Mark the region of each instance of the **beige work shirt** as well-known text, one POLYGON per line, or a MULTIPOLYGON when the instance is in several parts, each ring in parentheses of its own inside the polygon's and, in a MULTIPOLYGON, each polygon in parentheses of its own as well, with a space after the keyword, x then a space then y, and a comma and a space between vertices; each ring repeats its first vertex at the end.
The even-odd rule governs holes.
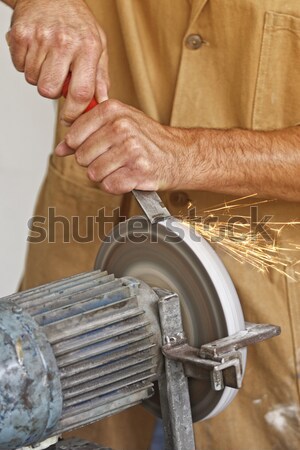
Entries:
MULTIPOLYGON (((267 130, 299 125, 300 118, 300 0, 87 0, 88 4, 107 34, 110 63, 111 96, 136 107, 161 123, 182 127, 232 128, 237 127, 258 130, 267 130)), ((235 283, 247 321, 281 324, 282 333, 280 337, 249 349, 248 365, 243 388, 231 406, 218 417, 195 426, 197 444, 203 450, 295 450, 299 448, 299 390, 297 374, 297 356, 299 371, 300 313, 300 283, 271 270, 268 274, 259 273, 246 263, 242 264, 218 250, 235 283)), ((73 157, 63 158, 52 157, 47 177, 39 197, 36 213, 47 217, 49 207, 56 207, 56 214, 67 217, 78 216, 82 219, 96 214, 103 205, 108 216, 118 205, 128 215, 138 212, 137 205, 126 197, 111 196, 100 192, 96 185, 88 180, 85 169, 79 167, 73 157)), ((26 271, 22 288, 26 288, 92 268, 99 242, 95 233, 92 241, 81 243, 66 239, 66 230, 58 225, 55 243, 32 244, 29 249, 26 271)), ((152 427, 150 416, 139 407, 80 431, 89 438, 118 449, 129 450, 142 450, 148 448, 152 427)), ((233 198, 224 195, 193 191, 162 194, 164 201, 173 214, 185 214, 189 203, 201 210, 233 198)), ((274 221, 284 222, 300 218, 300 204, 278 201, 259 206, 259 217, 269 213, 274 216, 274 221)), ((279 243, 299 242, 299 227, 286 227, 281 234, 279 243)), ((57 142, 63 139, 65 129, 58 127, 57 142)), ((292 262, 286 270, 292 275, 296 267, 292 262)), ((85 224, 81 222, 81 233, 85 234, 85 224)), ((295 252, 292 259, 300 259, 300 255, 295 252)), ((241 208, 236 214, 248 212, 241 208)))

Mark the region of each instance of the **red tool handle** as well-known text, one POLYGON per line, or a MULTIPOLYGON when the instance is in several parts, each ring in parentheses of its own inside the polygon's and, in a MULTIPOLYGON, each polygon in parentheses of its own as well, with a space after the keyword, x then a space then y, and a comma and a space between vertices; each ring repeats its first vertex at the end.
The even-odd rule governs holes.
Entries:
MULTIPOLYGON (((68 90, 71 78, 71 72, 70 72, 67 77, 64 83, 62 90, 62 94, 66 99, 68 92, 68 90)), ((94 97, 91 101, 90 103, 84 112, 87 112, 94 108, 94 107, 98 105, 98 103, 94 97)))

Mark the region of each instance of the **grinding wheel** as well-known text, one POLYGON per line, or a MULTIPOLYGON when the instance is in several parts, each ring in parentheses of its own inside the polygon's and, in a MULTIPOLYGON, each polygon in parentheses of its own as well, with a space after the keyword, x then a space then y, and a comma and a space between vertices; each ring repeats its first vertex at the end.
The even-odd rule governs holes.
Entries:
MULTIPOLYGON (((145 217, 134 217, 116 226, 111 235, 107 237, 101 247, 96 260, 96 268, 108 271, 118 277, 131 276, 144 281, 150 286, 165 288, 178 294, 181 302, 184 329, 190 345, 198 348, 203 344, 235 333, 245 328, 245 324, 241 307, 235 288, 223 264, 211 246, 190 227, 173 218, 151 225, 145 217)), ((219 413, 226 408, 236 395, 237 390, 227 387, 222 391, 216 392, 211 387, 209 375, 200 380, 189 379, 189 385, 193 418, 194 421, 206 419, 219 413)), ((154 397, 146 404, 156 415, 160 415, 158 396, 154 397)), ((246 357, 246 350, 243 350, 243 369, 245 369, 246 357)))

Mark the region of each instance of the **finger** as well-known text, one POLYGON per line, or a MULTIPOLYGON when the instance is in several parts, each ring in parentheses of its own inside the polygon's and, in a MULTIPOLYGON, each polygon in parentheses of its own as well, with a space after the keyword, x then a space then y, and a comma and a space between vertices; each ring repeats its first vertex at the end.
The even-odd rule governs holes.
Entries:
POLYGON ((95 182, 100 183, 108 176, 117 170, 126 165, 128 160, 128 156, 123 150, 122 146, 114 146, 95 159, 89 166, 88 171, 88 175, 91 180, 95 182))
POLYGON ((6 40, 8 44, 12 60, 13 63, 16 69, 20 72, 24 72, 25 64, 26 57, 28 49, 28 45, 26 41, 16 40, 14 38, 11 34, 13 32, 9 31, 6 35, 6 40))
POLYGON ((145 180, 140 176, 132 171, 129 167, 123 166, 118 169, 107 176, 100 184, 100 188, 104 191, 108 193, 117 195, 124 194, 130 192, 135 189, 149 191, 156 191, 164 188, 163 184, 158 182, 154 180, 145 180))
POLYGON ((108 95, 110 84, 108 66, 108 60, 107 41, 105 33, 103 33, 102 29, 98 26, 98 31, 101 44, 102 48, 102 52, 97 66, 96 74, 96 78, 95 97, 98 103, 100 103, 108 99, 108 95))
POLYGON ((96 84, 95 97, 98 103, 100 103, 106 100, 108 100, 108 95, 110 84, 109 76, 108 71, 108 53, 106 48, 102 53, 102 54, 99 61, 96 73, 96 84))
POLYGON ((112 147, 121 145, 123 139, 122 136, 116 134, 112 134, 110 124, 108 124, 102 128, 92 135, 80 146, 76 152, 76 159, 79 164, 85 167, 87 167, 100 156, 106 152, 112 147))
POLYGON ((96 76, 96 70, 98 59, 92 58, 91 60, 85 55, 77 58, 72 65, 72 75, 66 100, 63 108, 61 112, 61 120, 70 124, 74 122, 85 110, 94 96, 95 92, 96 76))
POLYGON ((72 125, 66 137, 67 144, 73 149, 77 149, 93 134, 98 130, 99 130, 109 123, 115 121, 114 125, 111 125, 111 134, 120 134, 119 127, 117 119, 123 114, 124 106, 121 102, 114 100, 109 100, 98 105, 92 110, 80 116, 72 125))
POLYGON ((29 49, 26 56, 24 71, 26 80, 30 84, 37 85, 39 79, 42 66, 46 58, 47 54, 46 49, 34 43, 29 49))
POLYGON ((41 68, 37 85, 39 93, 44 97, 54 99, 61 97, 62 87, 70 69, 71 59, 71 55, 64 55, 60 53, 56 52, 51 52, 47 54, 46 58, 43 63, 41 68))
POLYGON ((92 135, 100 129, 105 125, 105 121, 102 116, 98 113, 98 106, 92 110, 80 116, 71 126, 68 133, 65 137, 70 148, 77 149, 92 135))
POLYGON ((55 154, 58 156, 65 157, 63 156, 68 156, 72 154, 74 154, 74 150, 69 147, 64 140, 57 145, 57 146, 55 150, 55 154))
POLYGON ((137 188, 138 184, 136 180, 132 177, 132 173, 128 167, 121 167, 106 177, 100 184, 100 188, 104 191, 111 194, 118 195, 127 193, 137 188))

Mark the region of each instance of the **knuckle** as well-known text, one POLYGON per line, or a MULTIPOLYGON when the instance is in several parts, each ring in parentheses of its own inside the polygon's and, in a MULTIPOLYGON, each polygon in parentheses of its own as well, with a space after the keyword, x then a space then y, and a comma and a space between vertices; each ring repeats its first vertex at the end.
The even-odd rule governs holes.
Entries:
POLYGON ((101 184, 100 185, 101 189, 107 193, 113 195, 120 195, 131 191, 135 188, 136 184, 134 179, 128 179, 126 176, 121 179, 114 176, 115 177, 108 177, 107 179, 103 180, 101 184))
POLYGON ((48 40, 49 38, 50 32, 46 28, 39 26, 36 30, 35 37, 38 43, 42 43, 48 40))
POLYGON ((91 86, 89 85, 84 85, 82 84, 81 86, 77 86, 71 93, 71 95, 74 101, 78 103, 86 103, 92 98, 93 94, 93 90, 91 86))
POLYGON ((121 104, 122 103, 117 100, 113 99, 110 99, 103 102, 102 107, 105 115, 106 114, 112 114, 120 110, 121 104))
POLYGON ((57 94, 57 90, 50 81, 45 80, 38 83, 38 91, 41 96, 48 98, 56 98, 57 94))
POLYGON ((89 52, 92 53, 97 52, 97 54, 100 54, 100 41, 99 36, 97 36, 93 33, 88 33, 85 38, 85 43, 89 52))
POLYGON ((99 181, 97 172, 95 168, 93 167, 89 167, 87 172, 88 176, 89 179, 93 182, 97 182, 99 181))
POLYGON ((57 30, 55 34, 55 40, 58 47, 58 48, 62 48, 64 49, 69 47, 74 43, 74 39, 72 39, 72 38, 69 33, 68 33, 64 30, 57 30))
MULTIPOLYGON (((130 130, 130 121, 126 118, 118 118, 114 120, 113 125, 113 131, 117 134, 125 134, 129 132, 130 130)), ((130 142, 132 141, 127 141, 130 142)))
POLYGON ((25 78, 28 83, 32 85, 37 85, 37 81, 38 82, 36 75, 35 77, 31 71, 27 72, 29 73, 26 72, 25 74, 25 78))
POLYGON ((25 66, 25 65, 24 61, 19 61, 21 60, 16 59, 14 55, 12 55, 12 59, 14 66, 18 72, 24 72, 25 66))
POLYGON ((109 194, 119 194, 118 189, 114 182, 105 179, 101 184, 101 189, 105 192, 109 194))
MULTIPOLYGON (((66 134, 65 138, 65 142, 67 145, 69 147, 73 149, 74 149, 74 143, 73 138, 71 133, 70 132, 66 134)), ((76 161, 78 162, 79 153, 81 153, 77 151, 75 154, 76 161)))
POLYGON ((150 172, 151 165, 148 159, 143 155, 138 155, 135 160, 135 164, 134 165, 136 170, 137 170, 142 173, 146 174, 150 172))
MULTIPOLYGON (((61 116, 61 120, 64 122, 65 126, 70 127, 75 121, 78 117, 80 115, 74 113, 68 112, 70 111, 65 111, 61 116)), ((75 146, 75 144, 73 147, 74 150, 75 146)))
POLYGON ((18 23, 14 25, 13 24, 10 35, 11 39, 14 40, 17 44, 21 44, 28 40, 31 36, 32 32, 31 28, 22 23, 18 23))

